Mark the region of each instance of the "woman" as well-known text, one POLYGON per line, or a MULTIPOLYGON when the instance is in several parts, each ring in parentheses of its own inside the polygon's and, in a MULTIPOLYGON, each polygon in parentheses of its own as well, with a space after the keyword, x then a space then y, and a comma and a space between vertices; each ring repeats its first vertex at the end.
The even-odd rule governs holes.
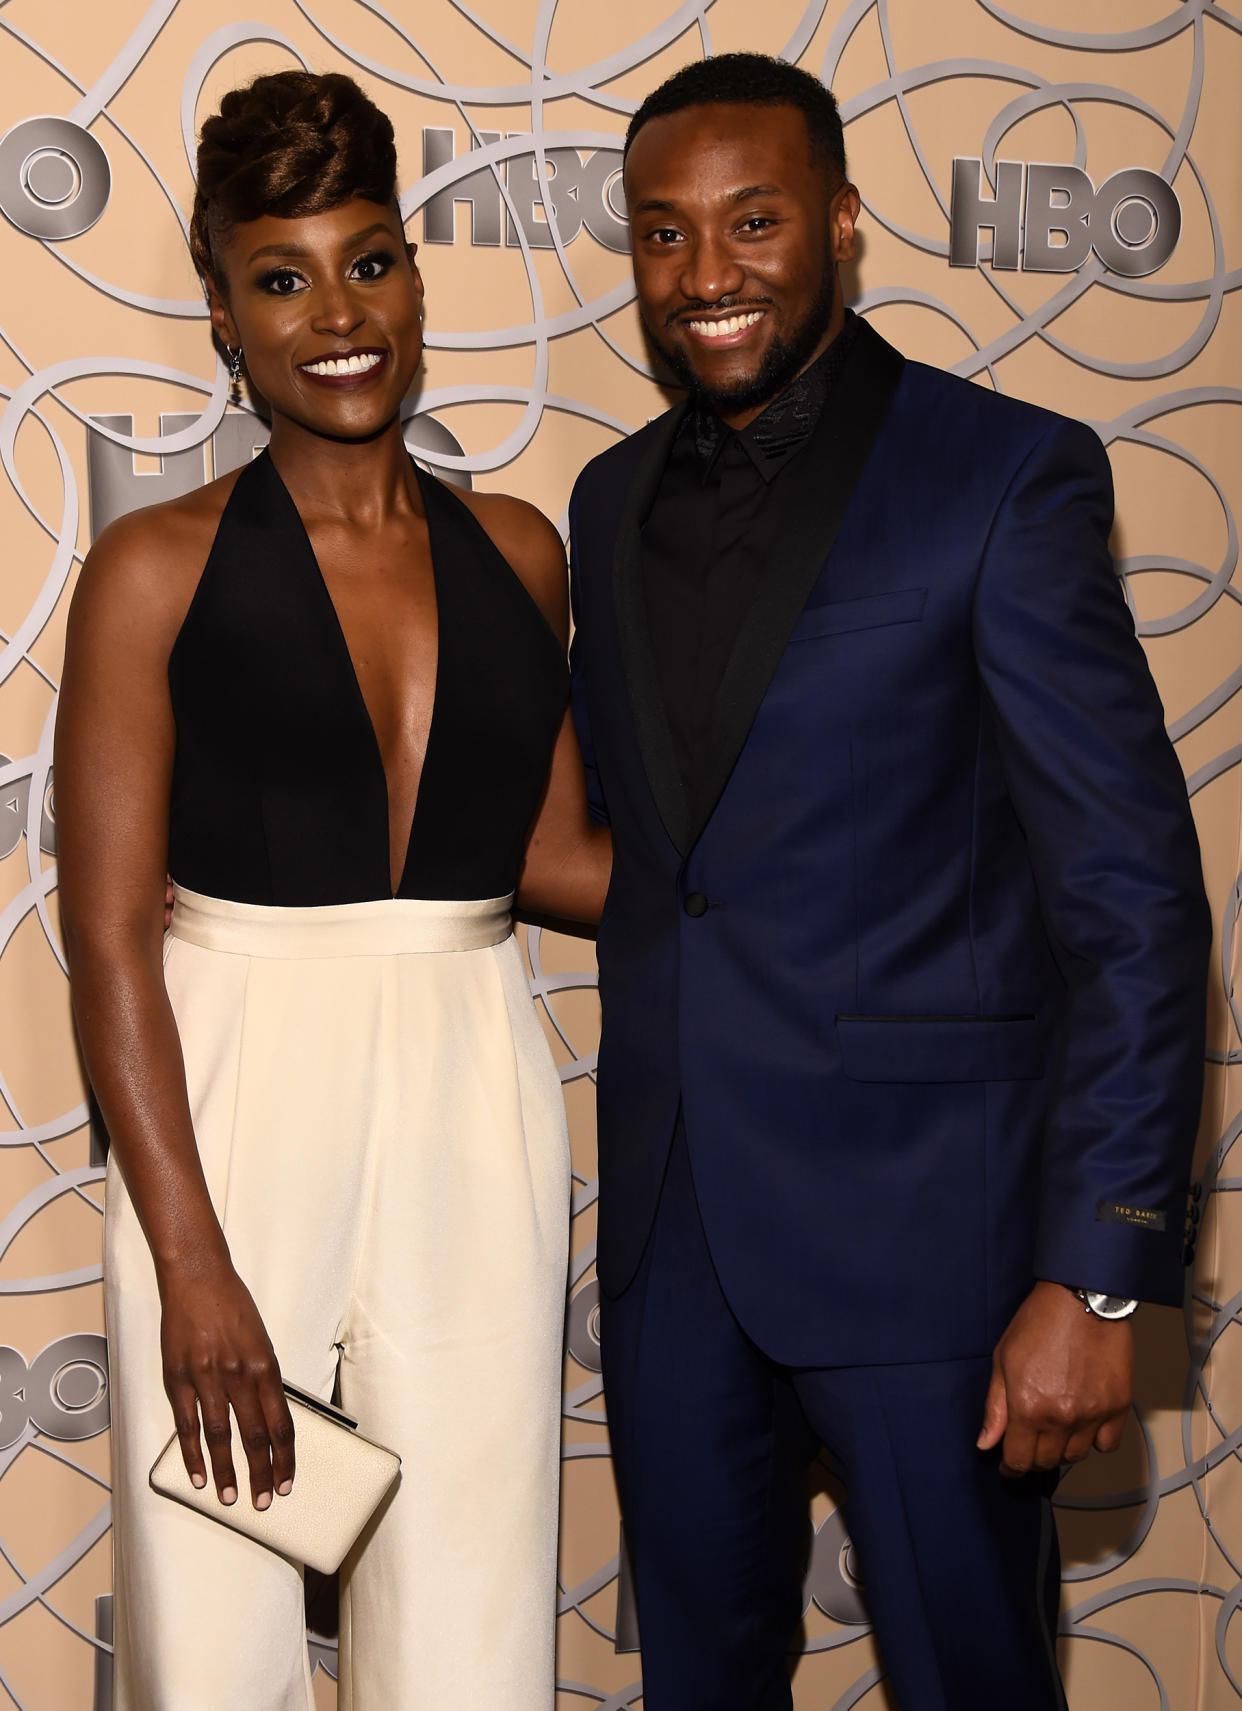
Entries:
POLYGON ((71 610, 56 752, 62 910, 82 1049, 112 1137, 105 1231, 106 1304, 113 1370, 118 1711, 307 1711, 312 1702, 298 1570, 274 1553, 149 1491, 146 1475, 173 1422, 194 1483, 261 1509, 290 1491, 297 1451, 280 1379, 341 1401, 363 1431, 403 1456, 403 1478, 342 1569, 341 1705, 359 1711, 552 1707, 560 1350, 566 1263, 568 1159, 558 1080, 531 1004, 508 919, 513 892, 538 911, 596 917, 606 882, 606 838, 589 823, 566 700, 567 591, 561 542, 544 517, 513 498, 455 493, 417 472, 404 447, 398 414, 420 364, 422 284, 399 218, 392 126, 348 78, 285 72, 229 94, 203 129, 191 239, 217 333, 271 408, 271 447, 245 470, 112 525, 89 554, 71 610), (166 858, 178 890, 167 940, 159 932, 166 858), (246 1444, 246 1467, 231 1465, 230 1409, 246 1444))

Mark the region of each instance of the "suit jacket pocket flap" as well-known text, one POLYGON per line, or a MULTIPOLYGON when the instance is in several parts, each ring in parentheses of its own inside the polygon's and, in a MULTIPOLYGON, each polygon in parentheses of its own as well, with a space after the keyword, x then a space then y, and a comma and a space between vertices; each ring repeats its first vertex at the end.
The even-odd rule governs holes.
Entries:
POLYGON ((805 608, 791 635, 791 642, 844 632, 916 621, 922 618, 927 596, 926 588, 909 588, 845 600, 831 601, 805 608))
POLYGON ((1035 1016, 928 1016, 922 1017, 837 1015, 837 1033, 844 1073, 853 1080, 896 1082, 948 1082, 1035 1079, 1044 1072, 1044 1042, 1035 1016))

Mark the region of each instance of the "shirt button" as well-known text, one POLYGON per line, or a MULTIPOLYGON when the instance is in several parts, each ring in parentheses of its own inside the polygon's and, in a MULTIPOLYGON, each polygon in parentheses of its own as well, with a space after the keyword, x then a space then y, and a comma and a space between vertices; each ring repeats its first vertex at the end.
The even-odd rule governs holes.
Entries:
POLYGON ((688 894, 685 899, 683 907, 686 915, 692 918, 699 918, 707 912, 709 905, 707 897, 701 892, 696 891, 688 894))

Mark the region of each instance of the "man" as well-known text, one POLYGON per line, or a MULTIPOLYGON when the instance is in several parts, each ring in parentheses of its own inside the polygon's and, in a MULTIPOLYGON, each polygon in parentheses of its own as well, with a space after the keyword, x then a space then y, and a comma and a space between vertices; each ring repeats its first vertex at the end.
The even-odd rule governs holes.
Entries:
POLYGON ((691 65, 645 101, 629 129, 625 175, 639 304, 649 335, 692 398, 587 466, 571 506, 576 607, 575 707, 597 815, 612 823, 616 868, 600 934, 600 1271, 605 1390, 642 1637, 645 1711, 774 1711, 791 1703, 786 1656, 799 1619, 808 1451, 818 1439, 836 1460, 880 1648, 902 1711, 1044 1711, 1065 1705, 1054 1656, 1059 1566, 1049 1500, 1059 1464, 1117 1444, 1130 1400, 1134 1299, 1181 1300, 1186 1178, 1199 1098, 1209 924, 1184 786, 1108 552, 1112 489, 1101 443, 1085 427, 904 360, 842 305, 836 269, 854 256, 857 211, 833 98, 808 74, 756 55, 691 65))

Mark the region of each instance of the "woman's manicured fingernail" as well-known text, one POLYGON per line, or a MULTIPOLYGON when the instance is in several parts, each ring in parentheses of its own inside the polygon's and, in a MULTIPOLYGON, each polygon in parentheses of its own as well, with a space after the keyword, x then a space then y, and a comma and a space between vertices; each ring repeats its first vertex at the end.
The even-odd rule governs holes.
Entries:
POLYGON ((255 1501, 255 1507, 259 1510, 264 1510, 271 1504, 272 1498, 271 1492, 267 1491, 262 1491, 258 1495, 255 1501))
POLYGON ((229 1486, 224 1488, 221 1494, 221 1501, 226 1505, 231 1505, 237 1500, 237 1493, 236 1488, 229 1486))
POLYGON ((206 1477, 203 1473, 194 1473, 190 1475, 192 1484, 196 1489, 200 1489, 204 1488, 207 1482, 206 1477))
POLYGON ((292 1479, 287 1479, 276 1486, 276 1489, 279 1495, 286 1496, 292 1491, 292 1479))

